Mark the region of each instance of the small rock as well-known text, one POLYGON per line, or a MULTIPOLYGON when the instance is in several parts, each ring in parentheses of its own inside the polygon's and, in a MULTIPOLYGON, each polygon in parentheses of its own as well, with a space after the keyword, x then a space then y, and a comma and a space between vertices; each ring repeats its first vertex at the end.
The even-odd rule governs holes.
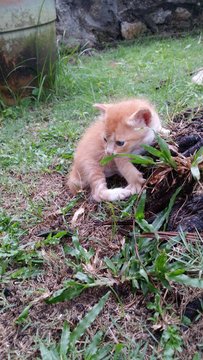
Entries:
POLYGON ((147 29, 144 23, 140 21, 138 21, 131 23, 125 22, 121 23, 121 33, 123 38, 127 40, 130 40, 135 38, 141 34, 146 32, 147 30, 147 29))
POLYGON ((192 82, 199 85, 203 85, 203 68, 198 71, 198 72, 194 74, 192 78, 192 82))
POLYGON ((171 15, 171 11, 169 10, 165 10, 162 8, 159 9, 155 12, 150 15, 151 18, 155 24, 164 24, 167 18, 171 15))
POLYGON ((183 21, 187 20, 191 17, 191 13, 186 9, 181 7, 177 7, 176 11, 175 12, 175 16, 177 20, 183 21))

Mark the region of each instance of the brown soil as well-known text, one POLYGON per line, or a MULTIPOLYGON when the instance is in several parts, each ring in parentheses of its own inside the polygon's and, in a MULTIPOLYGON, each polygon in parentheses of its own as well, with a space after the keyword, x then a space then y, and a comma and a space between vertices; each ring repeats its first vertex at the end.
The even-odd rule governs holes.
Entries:
MULTIPOLYGON (((66 319, 73 329, 79 321, 107 290, 106 288, 88 290, 72 301, 50 305, 45 303, 42 294, 50 294, 56 290, 61 288, 64 281, 71 277, 72 271, 67 262, 62 245, 71 243, 71 238, 67 237, 62 240, 62 244, 43 248, 42 255, 44 260, 43 273, 34 278, 22 281, 12 280, 1 285, 4 294, 1 301, 0 340, 0 359, 6 359, 10 355, 10 359, 35 359, 40 354, 36 349, 36 337, 43 339, 51 338, 56 340, 60 339, 61 329, 66 319), (15 320, 26 306, 33 301, 33 305, 30 310, 26 326, 16 325, 15 320)), ((110 257, 120 249, 125 234, 132 230, 132 218, 126 223, 117 223, 115 229, 111 219, 111 211, 107 204, 95 204, 88 194, 82 196, 74 208, 65 217, 60 210, 70 202, 71 197, 64 185, 63 176, 57 173, 51 173, 36 178, 36 175, 23 176, 17 179, 25 184, 29 190, 26 194, 16 194, 15 189, 1 188, 1 201, 6 211, 11 214, 28 209, 30 199, 34 203, 43 202, 43 212, 37 223, 29 226, 28 235, 21 240, 25 243, 38 241, 52 232, 64 229, 74 231, 72 219, 75 212, 79 207, 84 208, 76 222, 81 244, 85 249, 94 248, 96 254, 90 272, 98 273, 102 272, 102 260, 104 256, 110 257), (106 214, 105 222, 101 220, 102 214, 106 214)), ((172 133, 171 144, 174 154, 184 160, 180 165, 181 172, 172 171, 166 167, 157 172, 152 169, 147 169, 148 180, 148 199, 146 213, 148 219, 153 219, 159 211, 166 207, 171 196, 179 185, 184 185, 177 199, 169 220, 168 231, 178 231, 180 224, 185 230, 194 233, 195 229, 203 233, 203 197, 202 184, 196 184, 193 180, 187 165, 190 161, 189 155, 181 157, 180 153, 184 154, 187 150, 191 154, 202 146, 203 132, 202 122, 203 116, 203 109, 196 109, 177 116, 171 126, 172 133), (196 136, 191 139, 191 134, 196 136)), ((180 314, 184 314, 194 301, 202 298, 203 294, 200 289, 192 289, 178 285, 173 285, 171 290, 163 290, 164 305, 172 306, 171 316, 160 322, 158 329, 154 328, 149 320, 152 313, 147 307, 147 303, 153 300, 154 296, 149 294, 145 298, 140 290, 133 295, 130 284, 117 284, 115 288, 123 307, 112 293, 102 313, 98 317, 89 331, 90 335, 95 333, 98 329, 102 329, 106 332, 105 341, 114 343, 125 342, 127 338, 150 343, 146 359, 150 356, 154 343, 153 337, 159 340, 162 329, 168 324, 175 324, 180 322, 180 314), (112 318, 116 320, 117 326, 112 323, 112 318)), ((203 324, 202 316, 199 321, 195 321, 188 329, 182 328, 183 352, 178 355, 180 359, 192 359, 195 352, 200 350, 198 346, 202 344, 203 324)), ((191 317, 192 323, 196 317, 193 310, 191 317)), ((196 309, 200 301, 191 306, 196 309)))

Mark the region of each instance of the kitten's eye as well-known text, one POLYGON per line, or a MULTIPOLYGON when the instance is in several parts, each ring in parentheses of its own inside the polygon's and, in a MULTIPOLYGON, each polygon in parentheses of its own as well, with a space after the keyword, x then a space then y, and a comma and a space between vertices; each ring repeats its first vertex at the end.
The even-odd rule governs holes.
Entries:
POLYGON ((107 142, 106 136, 105 138, 104 136, 104 141, 107 142))
POLYGON ((116 141, 116 145, 118 146, 122 146, 126 143, 123 141, 116 141))

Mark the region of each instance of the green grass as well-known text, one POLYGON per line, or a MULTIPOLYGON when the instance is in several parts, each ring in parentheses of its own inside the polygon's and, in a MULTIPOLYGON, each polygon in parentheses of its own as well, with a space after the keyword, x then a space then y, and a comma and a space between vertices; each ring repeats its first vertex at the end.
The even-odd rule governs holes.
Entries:
MULTIPOLYGON (((189 36, 173 39, 144 38, 131 44, 120 44, 115 48, 100 52, 93 51, 88 55, 73 54, 67 56, 61 55, 56 83, 56 92, 51 94, 47 100, 33 102, 27 99, 13 108, 3 107, 0 116, 0 270, 3 293, 0 302, 5 331, 4 341, 12 334, 26 336, 25 347, 20 340, 5 347, 4 358, 13 359, 83 359, 87 360, 110 359, 172 359, 181 358, 185 336, 182 330, 182 321, 175 294, 181 294, 183 301, 198 286, 202 288, 202 268, 203 264, 202 239, 198 235, 195 243, 189 243, 183 233, 164 244, 157 236, 155 225, 148 224, 144 218, 144 196, 138 206, 136 196, 127 201, 114 204, 90 204, 82 194, 71 200, 61 190, 62 178, 68 171, 76 143, 82 132, 97 114, 91 105, 97 102, 108 102, 123 98, 145 96, 154 102, 164 122, 171 121, 175 113, 191 107, 202 106, 203 98, 203 88, 191 83, 191 72, 201 67, 203 54, 201 36, 189 36), (133 231, 124 237, 118 234, 117 222, 121 219, 125 220, 134 214, 135 203, 137 207, 133 231), (84 208, 85 220, 90 228, 84 229, 81 221, 76 229, 69 229, 72 217, 78 207, 84 208), (92 230, 92 221, 112 219, 112 226, 101 231, 96 227, 92 230), (156 235, 154 240, 138 236, 145 229, 150 229, 156 235), (108 287, 111 291, 110 301, 103 295, 108 287), (36 236, 36 230, 48 232, 43 236, 36 236), (68 301, 64 307, 62 300, 68 301), (131 311, 130 303, 135 304, 131 311)), ((159 223, 167 221, 170 208, 167 213, 159 215, 159 223)), ((196 346, 193 359, 200 359, 201 347, 196 346)), ((172 160, 166 151, 167 159, 172 160)))
POLYGON ((2 111, 2 125, 0 137, 1 149, 1 168, 6 171, 12 170, 16 172, 43 171, 50 167, 57 170, 61 168, 67 170, 65 160, 74 148, 74 142, 83 130, 96 114, 92 107, 95 102, 108 102, 112 100, 136 96, 146 96, 155 103, 164 121, 170 120, 174 113, 182 110, 187 107, 191 107, 201 105, 203 98, 202 88, 192 83, 190 73, 201 66, 202 56, 200 37, 196 36, 179 39, 155 40, 151 38, 135 43, 130 46, 120 45, 115 49, 87 56, 74 55, 75 64, 68 63, 69 57, 62 57, 60 61, 60 72, 57 82, 57 90, 58 96, 53 96, 53 101, 46 104, 34 105, 30 108, 24 105, 11 109, 2 111))

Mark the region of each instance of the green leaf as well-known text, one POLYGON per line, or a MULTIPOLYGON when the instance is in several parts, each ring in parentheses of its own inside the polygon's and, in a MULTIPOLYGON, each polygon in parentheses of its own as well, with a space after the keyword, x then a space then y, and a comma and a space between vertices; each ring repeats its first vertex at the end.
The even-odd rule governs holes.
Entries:
POLYGON ((54 234, 50 233, 47 238, 43 240, 43 244, 46 245, 55 245, 59 244, 61 239, 68 234, 68 231, 61 231, 57 232, 57 234, 54 234))
POLYGON ((175 161, 172 157, 170 151, 170 150, 166 141, 157 134, 156 135, 156 139, 160 148, 161 152, 161 158, 173 168, 176 169, 177 165, 175 161))
POLYGON ((42 360, 60 360, 60 358, 58 354, 54 350, 50 350, 46 347, 45 346, 43 343, 40 343, 40 349, 42 360))
POLYGON ((201 354, 196 352, 193 357, 192 360, 201 360, 202 359, 202 355, 201 354))
POLYGON ((117 271, 116 267, 110 258, 106 257, 105 256, 104 261, 105 263, 110 270, 115 274, 117 273, 117 271))
POLYGON ((8 252, 0 251, 0 258, 2 258, 15 257, 17 255, 21 255, 22 253, 22 251, 18 250, 11 250, 8 252))
POLYGON ((117 154, 104 157, 100 162, 101 165, 103 166, 107 164, 111 161, 116 157, 119 158, 123 157, 127 157, 133 163, 143 165, 153 165, 155 164, 154 160, 150 157, 146 156, 132 154, 128 154, 120 153, 122 154, 117 154))
POLYGON ((14 279, 24 279, 39 276, 37 275, 42 274, 42 270, 40 270, 34 267, 34 266, 31 268, 23 267, 16 270, 9 274, 9 278, 14 279))
POLYGON ((173 206, 175 202, 177 196, 180 192, 182 188, 182 186, 178 187, 172 196, 169 202, 169 204, 167 208, 166 208, 158 214, 157 215, 152 225, 154 228, 154 229, 158 231, 162 226, 164 223, 165 221, 165 225, 164 230, 166 226, 167 225, 170 214, 173 206))
POLYGON ((77 232, 76 234, 72 236, 72 241, 74 246, 77 251, 76 251, 75 255, 80 261, 83 260, 87 263, 89 262, 91 258, 94 254, 94 250, 92 249, 91 248, 88 252, 85 248, 83 248, 79 241, 79 240, 77 232))
POLYGON ((199 163, 203 162, 203 147, 201 147, 196 153, 193 158, 193 160, 191 164, 191 172, 194 179, 198 181, 200 180, 200 173, 199 166, 198 168, 199 163))
POLYGON ((132 210, 134 204, 137 199, 138 195, 136 194, 135 194, 131 196, 129 200, 124 203, 127 205, 121 212, 121 218, 124 218, 128 216, 131 216, 132 210))
POLYGON ((155 229, 152 224, 150 224, 144 219, 137 219, 136 222, 139 226, 144 232, 149 232, 156 233, 155 229))
POLYGON ((164 277, 166 272, 167 264, 167 259, 168 259, 167 255, 164 251, 160 253, 157 257, 155 261, 155 268, 156 272, 160 274, 164 277))
POLYGON ((163 355, 164 353, 164 359, 173 359, 174 352, 177 351, 181 352, 182 351, 182 347, 181 347, 183 343, 179 330, 176 326, 172 325, 168 325, 168 327, 163 331, 161 339, 161 346, 162 346, 164 350, 163 355))
POLYGON ((90 358, 92 360, 108 360, 112 359, 112 355, 111 353, 112 349, 112 345, 110 344, 105 344, 107 345, 103 345, 101 349, 100 348, 92 359, 90 358))
POLYGON ((170 159, 171 157, 170 149, 169 149, 168 145, 164 139, 159 136, 161 135, 157 134, 156 135, 156 139, 159 145, 162 155, 163 155, 167 158, 170 159))
POLYGON ((86 288, 86 284, 82 284, 72 280, 70 280, 69 282, 68 280, 66 287, 62 289, 58 290, 49 298, 45 300, 48 304, 53 304, 59 302, 65 301, 66 300, 70 300, 80 295, 80 293, 86 288))
POLYGON ((60 357, 61 355, 64 360, 66 359, 66 354, 69 346, 70 336, 70 329, 68 324, 66 320, 64 323, 64 325, 62 331, 60 343, 60 357))
POLYGON ((152 224, 153 228, 157 231, 160 230, 160 229, 165 221, 166 219, 166 213, 167 209, 162 210, 160 213, 158 213, 155 218, 155 219, 152 224))
POLYGON ((152 165, 156 164, 152 158, 151 157, 138 155, 131 154, 129 155, 128 156, 128 157, 132 163, 136 164, 145 165, 152 165))
POLYGON ((149 280, 148 276, 146 272, 142 267, 139 271, 140 275, 148 282, 149 282, 149 280))
POLYGON ((180 192, 182 190, 182 186, 178 187, 180 188, 177 188, 175 192, 172 196, 169 202, 168 208, 167 206, 164 216, 165 218, 165 222, 164 231, 167 225, 170 214, 173 206, 175 202, 177 196, 180 192))
POLYGON ((171 272, 167 274, 167 277, 170 273, 170 276, 174 276, 173 277, 184 274, 186 270, 183 268, 178 268, 178 269, 171 271, 169 271, 171 272))
POLYGON ((151 146, 143 144, 142 146, 146 151, 155 156, 159 158, 160 158, 162 154, 161 151, 151 146))
POLYGON ((137 206, 135 215, 135 219, 138 220, 144 219, 144 211, 146 199, 146 191, 142 191, 144 192, 141 195, 141 197, 137 206))
POLYGON ((114 355, 114 359, 116 355, 117 358, 117 355, 121 354, 122 350, 126 347, 125 346, 123 343, 119 343, 115 345, 114 355))
POLYGON ((139 226, 144 232, 151 232, 156 234, 156 230, 153 225, 154 224, 149 224, 144 218, 144 211, 146 199, 146 191, 143 191, 135 213, 135 220, 136 222, 139 226))
POLYGON ((192 175, 195 180, 199 181, 200 179, 200 171, 198 165, 192 165, 190 170, 191 170, 192 175))
POLYGON ((167 273, 169 274, 166 274, 166 278, 170 281, 174 281, 176 282, 184 285, 203 289, 203 279, 193 278, 190 277, 184 274, 180 275, 175 275, 171 273, 167 273))
POLYGON ((100 300, 87 314, 80 322, 73 331, 70 336, 70 341, 72 346, 74 346, 74 345, 85 332, 96 318, 103 308, 110 294, 110 292, 109 292, 103 296, 100 300))
POLYGON ((94 279, 89 276, 86 274, 81 272, 77 272, 74 276, 74 277, 82 282, 89 284, 94 282, 94 279))
POLYGON ((74 198, 63 208, 61 210, 64 215, 67 215, 74 207, 78 201, 79 200, 79 196, 78 196, 74 198))
POLYGON ((85 351, 85 360, 89 360, 89 359, 91 360, 91 357, 96 354, 98 350, 98 346, 101 341, 102 335, 103 337, 103 333, 102 331, 98 331, 94 336, 91 341, 91 342, 88 346, 85 351))
POLYGON ((193 163, 198 164, 203 161, 203 147, 201 147, 195 154, 193 158, 193 160, 192 165, 193 163))
POLYGON ((29 305, 25 307, 21 313, 15 321, 16 324, 20 324, 24 322, 25 322, 26 318, 27 319, 29 312, 30 309, 32 305, 33 304, 29 304, 29 305))
POLYGON ((62 152, 61 157, 64 159, 73 159, 74 158, 73 151, 69 151, 71 152, 63 153, 62 152))
POLYGON ((117 155, 109 155, 111 156, 106 156, 102 159, 100 161, 100 165, 104 166, 114 159, 116 156, 117 155))
POLYGON ((181 320, 182 324, 186 325, 188 328, 190 326, 192 322, 191 321, 187 316, 183 315, 182 319, 181 320))

